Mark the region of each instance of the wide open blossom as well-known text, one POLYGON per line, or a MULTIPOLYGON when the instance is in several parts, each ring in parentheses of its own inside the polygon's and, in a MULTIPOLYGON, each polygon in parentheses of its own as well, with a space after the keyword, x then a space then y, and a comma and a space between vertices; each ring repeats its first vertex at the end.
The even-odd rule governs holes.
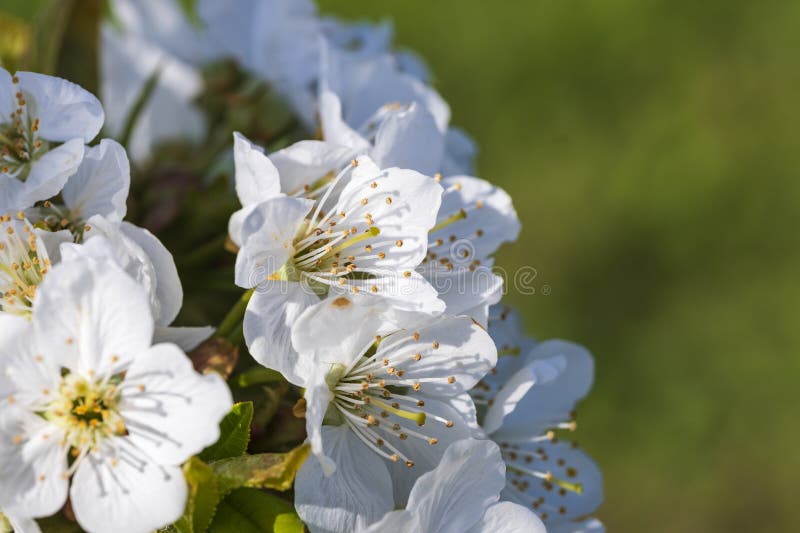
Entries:
POLYGON ((0 507, 16 516, 41 517, 56 513, 68 498, 79 525, 90 531, 150 531, 173 522, 182 514, 188 490, 179 465, 218 439, 218 423, 231 407, 231 395, 220 376, 196 374, 189 359, 176 345, 164 344, 152 345, 153 323, 145 290, 112 263, 85 258, 60 264, 40 286, 32 322, 9 315, 0 316, 0 364, 2 368, 0 420, 0 507))
POLYGON ((497 303, 502 295, 503 279, 492 272, 493 260, 492 256, 502 243, 515 241, 520 231, 520 223, 510 197, 505 191, 481 179, 468 176, 452 176, 439 179, 444 191, 436 225, 430 233, 427 255, 418 270, 437 290, 446 304, 448 314, 471 316, 483 325, 487 325, 489 306, 497 303))
POLYGON ((397 315, 406 312, 441 313, 445 308, 435 291, 415 270, 425 256, 429 230, 433 225, 443 189, 432 179, 413 171, 395 168, 381 170, 367 157, 358 158, 323 183, 317 200, 283 195, 275 167, 259 151, 252 149, 237 154, 237 189, 242 200, 261 196, 266 200, 247 204, 239 216, 232 217, 231 236, 241 247, 237 256, 236 283, 244 288, 257 287, 247 307, 244 323, 244 335, 251 353, 261 364, 280 371, 289 379, 294 378, 292 365, 295 354, 291 344, 291 329, 298 315, 321 298, 344 294, 358 294, 383 301, 387 310, 397 315))
POLYGON ((575 406, 590 390, 593 380, 594 365, 592 357, 586 349, 576 344, 559 340, 548 340, 537 344, 514 329, 517 324, 514 312, 496 305, 490 318, 490 331, 501 355, 496 369, 481 380, 471 392, 481 414, 481 426, 491 439, 500 444, 507 467, 507 485, 502 498, 531 507, 548 526, 548 532, 602 531, 602 525, 595 520, 585 518, 599 506, 603 498, 602 475, 595 463, 573 443, 561 441, 553 430, 575 430, 575 406))
POLYGON ((13 75, 0 67, 0 211, 16 211, 58 194, 66 181, 75 171, 83 158, 84 146, 98 134, 104 119, 103 109, 95 97, 77 85, 59 78, 28 72, 19 72, 13 75))
POLYGON ((447 444, 478 433, 474 408, 467 392, 496 362, 496 351, 489 335, 468 317, 439 317, 431 320, 419 317, 406 328, 387 331, 381 310, 367 305, 357 305, 350 297, 338 296, 307 310, 299 319, 291 336, 299 355, 293 374, 302 377, 294 383, 305 388, 306 424, 310 442, 317 459, 307 461, 297 475, 295 502, 300 515, 313 531, 351 531, 358 525, 365 525, 382 517, 384 513, 405 503, 414 481, 420 475, 436 467, 447 444))
POLYGON ((505 465, 498 446, 491 441, 470 439, 465 439, 449 445, 438 467, 418 478, 412 490, 405 509, 388 513, 384 518, 365 529, 362 533, 384 533, 390 531, 395 533, 545 533, 545 527, 535 514, 523 506, 508 502, 498 502, 500 492, 505 484, 505 465))

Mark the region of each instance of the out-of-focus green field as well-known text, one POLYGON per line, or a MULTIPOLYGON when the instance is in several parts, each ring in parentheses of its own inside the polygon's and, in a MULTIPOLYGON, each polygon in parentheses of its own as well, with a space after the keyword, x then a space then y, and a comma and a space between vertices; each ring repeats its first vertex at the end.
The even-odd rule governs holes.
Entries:
MULTIPOLYGON (((561 336, 587 344, 597 358, 596 388, 580 410, 577 439, 594 455, 605 471, 607 500, 598 514, 612 532, 671 532, 797 531, 800 508, 795 502, 800 471, 800 386, 800 2, 769 0, 503 0, 403 0, 363 1, 323 0, 324 10, 351 18, 394 19, 398 43, 416 49, 432 67, 437 87, 453 107, 454 123, 467 129, 480 144, 479 173, 510 191, 525 226, 519 243, 503 249, 498 262, 510 273, 529 265, 537 270, 534 296, 511 292, 508 299, 523 311, 530 332, 541 338, 561 336)), ((34 12, 37 0, 1 0, 0 7, 23 17, 34 12)))
POLYGON ((398 42, 421 52, 435 73, 437 87, 452 105, 455 123, 466 128, 480 143, 479 173, 509 190, 524 223, 520 243, 505 248, 498 263, 510 270, 529 264, 538 269, 537 286, 550 285, 551 295, 509 296, 523 311, 529 331, 541 337, 563 336, 586 344, 597 357, 596 389, 580 409, 577 439, 597 458, 605 471, 607 500, 599 513, 611 532, 671 532, 798 531, 800 508, 796 503, 800 476, 800 281, 800 2, 735 0, 678 1, 606 0, 386 0, 379 2, 323 1, 326 9, 352 17, 394 18, 398 42))

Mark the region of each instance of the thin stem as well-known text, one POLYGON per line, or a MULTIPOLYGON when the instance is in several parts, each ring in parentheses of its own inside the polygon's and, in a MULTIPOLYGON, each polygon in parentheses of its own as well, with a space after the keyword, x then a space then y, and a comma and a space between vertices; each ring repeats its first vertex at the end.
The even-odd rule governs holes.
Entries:
POLYGON ((242 321, 249 301, 252 296, 255 289, 253 288, 245 292, 242 296, 230 310, 217 329, 216 335, 222 337, 227 337, 236 331, 237 327, 242 321))

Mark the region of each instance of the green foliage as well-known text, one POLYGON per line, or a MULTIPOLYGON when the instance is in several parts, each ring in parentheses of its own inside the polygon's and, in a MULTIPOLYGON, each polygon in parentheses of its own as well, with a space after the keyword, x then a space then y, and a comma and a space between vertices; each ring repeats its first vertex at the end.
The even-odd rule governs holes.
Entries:
POLYGON ((291 505, 283 500, 271 495, 257 496, 262 493, 237 490, 242 488, 284 490, 291 489, 296 473, 310 452, 307 445, 300 446, 287 453, 269 453, 250 455, 246 454, 250 436, 250 429, 254 411, 252 402, 236 403, 220 424, 220 437, 217 442, 186 463, 183 469, 189 488, 189 496, 184 514, 171 528, 179 533, 197 533, 207 530, 214 519, 211 531, 226 531, 235 524, 243 523, 248 527, 263 527, 259 531, 284 531, 302 531, 302 524, 294 513, 291 505), (255 511, 251 509, 256 502, 265 508, 255 511))
POLYGON ((192 533, 206 531, 213 517, 220 499, 220 495, 216 483, 214 471, 199 459, 192 457, 183 467, 184 475, 189 486, 189 494, 184 515, 174 524, 174 528, 180 533, 192 533))
POLYGON ((220 438, 215 444, 205 449, 199 456, 203 460, 208 462, 237 457, 246 453, 250 437, 250 428, 253 416, 253 402, 245 402, 235 404, 231 410, 220 423, 220 438))
POLYGON ((286 533, 301 533, 305 530, 303 524, 295 512, 291 504, 269 493, 250 489, 238 489, 227 496, 220 504, 214 521, 209 529, 210 533, 261 533, 265 532, 286 533))
POLYGON ((298 470, 308 456, 309 450, 308 445, 302 445, 287 453, 281 454, 268 453, 253 455, 247 455, 213 462, 211 466, 216 476, 219 490, 223 494, 240 487, 263 488, 285 491, 291 487, 298 470))

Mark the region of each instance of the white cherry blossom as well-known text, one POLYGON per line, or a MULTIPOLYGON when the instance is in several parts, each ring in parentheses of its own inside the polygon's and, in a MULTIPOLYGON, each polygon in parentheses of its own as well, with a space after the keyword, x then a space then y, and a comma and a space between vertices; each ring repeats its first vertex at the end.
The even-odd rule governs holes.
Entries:
POLYGON ((449 446, 437 467, 419 478, 412 489, 405 509, 388 513, 384 518, 365 529, 361 533, 381 533, 389 531, 396 533, 545 533, 545 527, 536 515, 524 506, 506 502, 498 502, 499 494, 505 483, 505 466, 497 445, 490 441, 466 439, 454 443, 449 446))
MULTIPOLYGON (((340 294, 359 294, 368 299, 380 299, 392 313, 417 312, 433 314, 443 312, 444 306, 434 290, 415 270, 425 256, 428 230, 432 227, 441 199, 441 187, 430 178, 413 171, 395 168, 380 169, 366 156, 350 163, 324 185, 325 190, 318 200, 282 195, 279 181, 257 183, 266 200, 246 207, 247 215, 240 224, 232 223, 232 234, 241 246, 237 256, 236 283, 245 288, 256 288, 248 306, 244 321, 244 335, 252 355, 263 365, 280 371, 292 380, 291 362, 295 354, 290 341, 293 324, 300 312, 323 298, 340 294)), ((237 188, 242 196, 245 188, 253 188, 251 165, 241 178, 237 171, 237 188)), ((265 156, 254 150, 248 153, 258 163, 265 164, 265 156)))
POLYGON ((594 462, 573 443, 561 441, 554 430, 575 430, 575 405, 589 392, 593 379, 593 359, 587 350, 576 344, 559 340, 549 340, 537 343, 523 336, 512 310, 496 306, 490 320, 490 330, 501 354, 497 368, 478 383, 471 393, 481 413, 482 427, 492 440, 500 444, 507 467, 508 484, 503 492, 503 498, 532 508, 548 526, 548 530, 561 532, 602 531, 599 521, 584 518, 599 506, 603 498, 602 475, 594 462))
POLYGON ((340 296, 309 309, 301 316, 293 330, 292 338, 299 355, 293 374, 301 377, 294 383, 305 388, 306 424, 310 442, 317 459, 307 461, 298 474, 295 491, 298 512, 313 531, 348 531, 376 520, 396 506, 404 506, 415 478, 436 467, 448 443, 480 433, 476 425, 474 408, 466 393, 496 362, 495 348, 487 332, 467 317, 439 317, 432 320, 419 317, 405 329, 388 329, 379 309, 355 304, 352 298, 340 296))
POLYGON ((0 364, 3 368, 2 403, 0 410, 0 507, 21 517, 43 517, 58 511, 68 497, 79 524, 88 531, 126 530, 146 532, 175 521, 183 512, 187 491, 180 464, 218 439, 218 423, 231 407, 231 394, 219 375, 197 375, 187 357, 176 345, 164 344, 152 345, 153 323, 145 290, 112 263, 85 258, 59 264, 40 286, 32 322, 9 315, 0 316, 0 364))
POLYGON ((0 67, 0 211, 16 211, 58 194, 69 177, 75 172, 83 157, 84 146, 97 135, 103 123, 104 113, 99 101, 92 95, 77 85, 59 78, 28 72, 17 72, 14 76, 0 67))

